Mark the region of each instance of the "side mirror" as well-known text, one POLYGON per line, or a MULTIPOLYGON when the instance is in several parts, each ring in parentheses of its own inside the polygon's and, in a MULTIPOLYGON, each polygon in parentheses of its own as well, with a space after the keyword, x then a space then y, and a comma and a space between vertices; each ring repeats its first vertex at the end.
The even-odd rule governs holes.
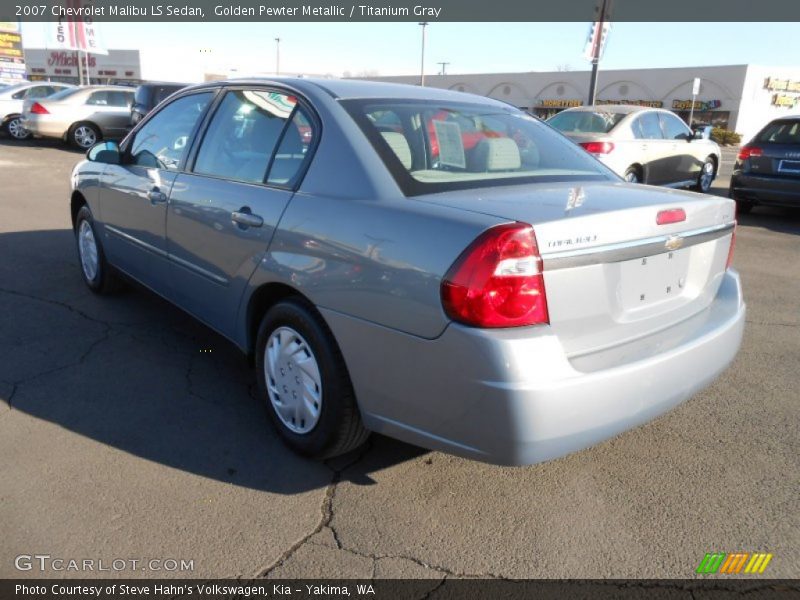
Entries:
POLYGON ((110 164, 121 164, 121 153, 117 142, 113 141, 103 141, 96 144, 89 149, 86 156, 89 161, 110 164))

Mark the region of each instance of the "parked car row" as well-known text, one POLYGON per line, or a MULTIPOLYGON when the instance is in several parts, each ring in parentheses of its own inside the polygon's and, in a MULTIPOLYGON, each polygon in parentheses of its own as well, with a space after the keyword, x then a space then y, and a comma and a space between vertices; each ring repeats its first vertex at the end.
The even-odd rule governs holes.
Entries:
POLYGON ((182 88, 185 84, 157 83, 142 84, 135 89, 129 87, 110 85, 74 86, 69 84, 42 82, 27 82, 0 89, 0 114, 3 128, 12 139, 23 140, 32 137, 62 139, 81 149, 87 149, 102 139, 120 139, 158 103, 175 91, 182 88))

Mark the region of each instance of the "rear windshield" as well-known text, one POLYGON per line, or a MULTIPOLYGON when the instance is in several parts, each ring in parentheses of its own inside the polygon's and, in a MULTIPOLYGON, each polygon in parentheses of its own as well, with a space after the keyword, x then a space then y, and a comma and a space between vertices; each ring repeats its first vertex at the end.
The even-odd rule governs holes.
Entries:
POLYGON ((596 112, 582 111, 564 111, 550 118, 547 122, 553 127, 565 133, 609 133, 626 115, 622 113, 605 112, 601 111, 596 112))
POLYGON ((466 103, 439 103, 432 101, 388 100, 346 100, 341 103, 359 125, 406 195, 501 185, 550 181, 614 180, 615 176, 604 166, 576 145, 536 119, 512 107, 466 103))
POLYGON ((774 121, 765 127, 757 136, 755 141, 762 143, 793 144, 796 145, 800 144, 800 119, 796 120, 782 120, 774 121))
POLYGON ((73 87, 69 88, 66 88, 47 97, 48 100, 60 100, 71 96, 81 91, 81 87, 73 87))

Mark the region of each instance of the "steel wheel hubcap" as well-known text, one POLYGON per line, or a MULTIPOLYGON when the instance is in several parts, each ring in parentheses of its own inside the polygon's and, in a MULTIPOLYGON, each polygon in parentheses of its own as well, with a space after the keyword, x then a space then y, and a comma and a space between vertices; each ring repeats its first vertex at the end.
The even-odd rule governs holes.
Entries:
POLYGON ((318 423, 322 405, 322 387, 320 371, 317 361, 309 345, 301 335, 289 327, 279 327, 269 336, 264 357, 264 370, 269 398, 275 412, 283 424, 294 433, 301 434, 309 433, 318 423))
POLYGON ((22 127, 19 119, 15 118, 8 123, 8 130, 12 137, 19 139, 23 139, 29 135, 26 129, 22 127))
POLYGON ((88 221, 84 220, 80 224, 78 236, 78 245, 81 263, 84 274, 89 281, 93 281, 96 278, 98 270, 98 251, 93 231, 91 226, 88 221))
POLYGON ((80 126, 75 130, 74 135, 75 139, 79 146, 83 147, 87 147, 93 145, 96 141, 96 136, 94 131, 90 128, 86 126, 80 126))
POLYGON ((713 164, 709 162, 704 164, 702 173, 701 174, 700 182, 701 188, 705 190, 709 188, 712 182, 714 168, 713 164))

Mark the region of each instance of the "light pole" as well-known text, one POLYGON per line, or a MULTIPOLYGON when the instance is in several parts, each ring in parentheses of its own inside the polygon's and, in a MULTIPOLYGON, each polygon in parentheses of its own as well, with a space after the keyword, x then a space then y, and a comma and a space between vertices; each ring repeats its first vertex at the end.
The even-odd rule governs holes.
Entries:
POLYGON ((420 22, 419 24, 422 28, 421 58, 420 84, 420 86, 424 86, 425 75, 424 66, 425 47, 426 37, 426 28, 429 22, 420 22))
POLYGON ((276 37, 275 39, 276 43, 276 75, 279 75, 280 71, 280 43, 281 39, 280 37, 276 37))
POLYGON ((445 74, 446 76, 446 66, 450 64, 449 62, 438 62, 437 64, 441 65, 442 69, 440 74, 444 76, 445 74))

